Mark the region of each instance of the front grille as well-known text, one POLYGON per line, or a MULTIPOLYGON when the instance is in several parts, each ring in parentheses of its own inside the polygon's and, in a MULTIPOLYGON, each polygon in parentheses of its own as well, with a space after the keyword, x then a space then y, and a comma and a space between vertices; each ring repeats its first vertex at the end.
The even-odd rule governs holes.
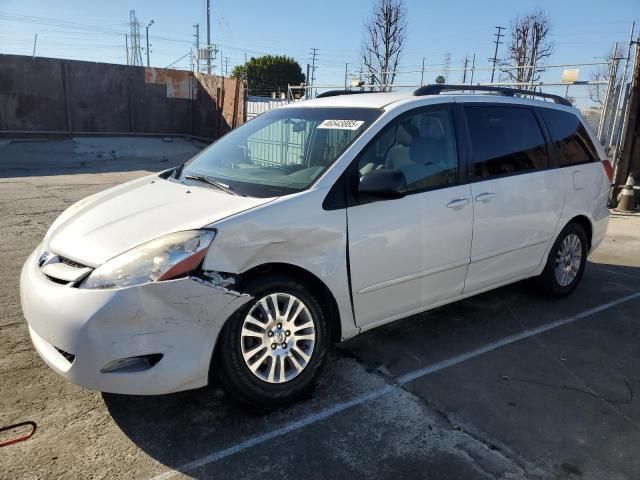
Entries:
POLYGON ((66 257, 58 256, 58 258, 60 262, 75 268, 87 268, 87 266, 67 258, 66 257))
POLYGON ((66 280, 56 278, 49 275, 44 274, 45 277, 50 281, 57 284, 64 285, 68 285, 70 282, 66 280))
POLYGON ((57 347, 53 347, 71 364, 72 364, 76 358, 74 354, 67 352, 57 347))
POLYGON ((59 285, 70 285, 76 283, 86 276, 92 269, 89 267, 78 262, 54 253, 47 252, 40 257, 39 265, 41 272, 48 280, 59 285))

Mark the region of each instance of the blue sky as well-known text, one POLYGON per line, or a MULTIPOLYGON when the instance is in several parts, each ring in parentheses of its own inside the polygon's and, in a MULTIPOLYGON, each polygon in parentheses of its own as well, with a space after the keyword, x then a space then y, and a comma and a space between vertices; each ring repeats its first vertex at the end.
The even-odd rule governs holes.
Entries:
MULTIPOLYGON (((486 67, 492 54, 495 25, 509 27, 512 16, 538 7, 547 11, 552 20, 555 51, 549 63, 583 63, 601 61, 610 50, 614 40, 626 43, 632 20, 640 20, 640 0, 610 0, 606 2, 587 0, 527 1, 483 0, 433 1, 405 0, 408 11, 407 41, 401 64, 401 70, 418 70, 425 56, 427 65, 439 69, 447 52, 451 54, 451 67, 461 66, 465 55, 476 55, 477 66, 486 67)), ((193 24, 199 22, 201 27, 201 42, 205 40, 206 0, 173 2, 147 0, 102 2, 82 0, 47 1, 39 0, 0 0, 0 52, 28 55, 32 52, 34 34, 38 34, 37 55, 119 63, 125 63, 124 33, 128 32, 129 10, 134 9, 143 26, 152 18, 155 22, 151 29, 151 66, 165 67, 187 53, 193 44, 193 24), (51 20, 73 22, 81 25, 51 24, 51 20), (7 15, 19 15, 19 21, 7 19, 7 15), (38 17, 27 22, 23 16, 38 17)), ((287 0, 262 1, 256 0, 212 0, 212 39, 229 59, 229 68, 249 57, 269 53, 291 55, 304 67, 310 60, 310 47, 318 47, 317 84, 343 83, 346 61, 352 71, 360 68, 359 54, 364 20, 370 12, 373 0, 329 0, 310 2, 287 0)), ((399 81, 419 81, 419 73, 403 75, 399 81)), ((186 58, 174 65, 187 69, 191 63, 186 58)), ((429 72, 424 81, 433 81, 438 72, 429 72)), ((588 72, 581 71, 580 80, 587 80, 588 72)), ((218 58, 216 72, 221 70, 218 58)))

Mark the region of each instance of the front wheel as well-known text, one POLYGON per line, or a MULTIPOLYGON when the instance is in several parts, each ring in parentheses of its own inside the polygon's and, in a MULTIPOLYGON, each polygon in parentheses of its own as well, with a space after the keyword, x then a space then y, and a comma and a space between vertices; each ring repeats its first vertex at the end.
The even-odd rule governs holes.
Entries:
POLYGON ((584 272, 586 263, 588 239, 584 230, 578 223, 570 223, 563 229, 552 247, 544 270, 538 279, 538 283, 544 293, 556 297, 562 297, 570 294, 578 285, 584 272))
POLYGON ((324 311, 315 296, 302 284, 289 278, 278 275, 268 275, 249 282, 244 289, 254 297, 251 301, 232 316, 222 330, 215 369, 220 368, 222 384, 228 393, 245 405, 259 409, 274 409, 297 401, 311 392, 321 371, 329 344, 327 322, 324 311))

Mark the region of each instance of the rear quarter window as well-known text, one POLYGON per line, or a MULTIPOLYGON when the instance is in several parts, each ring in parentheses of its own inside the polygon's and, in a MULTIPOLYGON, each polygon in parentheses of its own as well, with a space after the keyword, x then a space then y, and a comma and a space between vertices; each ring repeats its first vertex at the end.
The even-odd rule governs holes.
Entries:
POLYGON ((557 160, 560 167, 589 162, 598 161, 599 157, 596 149, 585 127, 577 116, 569 112, 547 108, 540 109, 545 124, 547 125, 554 147, 557 160))

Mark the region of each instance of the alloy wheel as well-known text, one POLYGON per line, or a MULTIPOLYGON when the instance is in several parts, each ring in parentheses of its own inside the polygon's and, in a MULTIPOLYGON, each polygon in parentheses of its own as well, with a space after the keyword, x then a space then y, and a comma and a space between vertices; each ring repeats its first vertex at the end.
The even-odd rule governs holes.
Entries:
POLYGON ((244 320, 240 336, 242 356, 248 368, 255 376, 268 383, 279 384, 287 382, 298 376, 310 362, 316 340, 316 330, 314 320, 308 308, 299 298, 287 293, 272 293, 258 300, 249 311, 244 320))
POLYGON ((581 267, 582 259, 582 244, 578 235, 571 233, 564 238, 557 251, 554 267, 555 277, 559 285, 565 287, 571 284, 577 276, 581 267))

